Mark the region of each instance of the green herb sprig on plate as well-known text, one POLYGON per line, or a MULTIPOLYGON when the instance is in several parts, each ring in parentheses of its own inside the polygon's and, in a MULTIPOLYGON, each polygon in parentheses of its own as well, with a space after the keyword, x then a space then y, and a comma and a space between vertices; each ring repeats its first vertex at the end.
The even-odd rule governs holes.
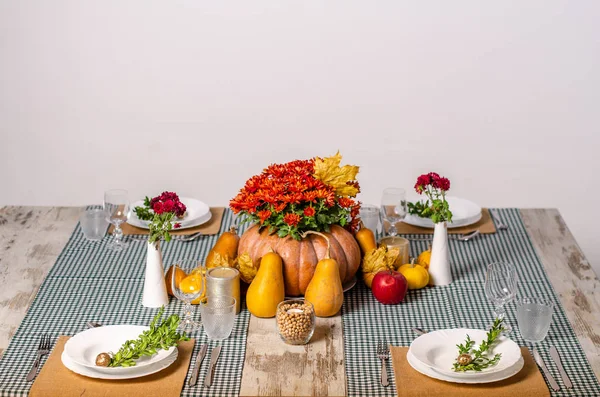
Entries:
POLYGON ((475 371, 481 371, 498 363, 501 357, 501 353, 496 354, 489 359, 488 352, 492 350, 494 344, 504 329, 502 325, 503 320, 499 318, 494 321, 491 328, 487 333, 487 338, 480 345, 478 349, 473 349, 475 343, 468 334, 464 344, 457 344, 459 355, 453 366, 454 371, 458 372, 475 371))
POLYGON ((160 322, 164 311, 164 307, 162 307, 152 321, 149 330, 143 332, 138 339, 126 341, 118 351, 111 355, 111 359, 109 367, 130 367, 136 365, 136 360, 144 356, 150 356, 156 354, 159 349, 167 350, 173 346, 177 346, 178 342, 184 340, 189 340, 185 333, 181 334, 177 332, 180 319, 178 315, 174 314, 165 319, 164 321, 160 322))

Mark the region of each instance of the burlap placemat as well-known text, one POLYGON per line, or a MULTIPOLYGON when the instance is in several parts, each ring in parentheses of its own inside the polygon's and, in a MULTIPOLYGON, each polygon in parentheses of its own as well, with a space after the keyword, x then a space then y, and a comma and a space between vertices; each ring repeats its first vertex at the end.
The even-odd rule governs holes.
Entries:
MULTIPOLYGON (((482 217, 477 223, 463 227, 453 228, 448 228, 448 233, 453 234, 463 234, 472 232, 478 230, 483 234, 489 234, 496 233, 496 227, 487 207, 482 210, 482 217)), ((396 223, 398 234, 433 234, 434 230, 433 228, 426 228, 410 225, 403 222, 396 223)), ((389 227, 389 223, 384 220, 384 226, 387 233, 389 227)))
MULTIPOLYGON (((214 235, 219 233, 223 216, 225 209, 224 207, 211 207, 210 210, 212 215, 209 221, 201 225, 191 228, 180 230, 174 230, 169 233, 173 235, 189 235, 197 232, 201 232, 206 235, 214 235)), ((149 230, 147 229, 139 228, 126 223, 120 225, 124 235, 149 235, 149 230)), ((112 235, 114 228, 112 224, 108 231, 112 235)))
POLYGON ((123 380, 105 380, 86 377, 72 372, 63 365, 61 358, 66 341, 71 337, 67 336, 60 336, 57 341, 52 352, 37 377, 29 393, 29 397, 58 397, 83 396, 87 397, 102 396, 145 396, 168 397, 179 397, 185 381, 195 342, 194 340, 180 342, 178 346, 178 356, 176 361, 168 367, 154 374, 138 378, 123 380))
POLYGON ((507 379, 492 383, 472 384, 451 383, 431 378, 420 373, 411 367, 407 360, 406 356, 409 348, 392 346, 391 351, 394 374, 398 397, 430 396, 435 397, 463 397, 476 396, 497 397, 534 396, 538 397, 551 396, 545 381, 527 348, 521 348, 525 364, 519 373, 507 379))

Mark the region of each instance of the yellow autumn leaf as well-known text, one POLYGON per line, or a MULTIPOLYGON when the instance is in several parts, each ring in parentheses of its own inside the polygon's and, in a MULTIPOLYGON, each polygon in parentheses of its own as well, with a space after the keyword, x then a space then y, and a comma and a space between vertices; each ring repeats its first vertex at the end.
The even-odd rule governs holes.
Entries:
POLYGON ((370 288, 374 276, 379 272, 385 270, 395 270, 393 265, 399 255, 400 251, 399 248, 392 248, 388 250, 387 246, 384 244, 378 248, 372 250, 366 254, 363 259, 362 265, 363 279, 366 285, 370 288))
POLYGON ((221 267, 232 267, 232 262, 227 255, 223 256, 217 252, 215 252, 213 257, 210 263, 206 263, 206 267, 208 268, 221 267))
POLYGON ((338 151, 336 155, 322 159, 318 157, 315 158, 314 173, 315 178, 320 180, 326 184, 335 188, 337 196, 346 197, 355 197, 359 192, 356 187, 348 184, 348 182, 356 181, 356 176, 359 171, 359 166, 347 165, 340 167, 340 164, 342 157, 338 151))
POLYGON ((237 259, 237 267, 240 273, 240 278, 247 283, 250 284, 253 280, 258 270, 258 267, 254 267, 253 262, 248 253, 242 253, 237 259))

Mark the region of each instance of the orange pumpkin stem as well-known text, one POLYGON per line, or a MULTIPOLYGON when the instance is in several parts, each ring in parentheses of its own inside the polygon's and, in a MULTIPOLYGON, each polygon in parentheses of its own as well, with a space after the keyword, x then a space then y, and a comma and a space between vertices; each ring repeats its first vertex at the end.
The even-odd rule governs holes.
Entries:
POLYGON ((236 234, 237 236, 237 227, 235 226, 231 226, 229 232, 233 234, 236 234))
POLYGON ((309 234, 313 234, 318 235, 326 239, 327 243, 327 250, 325 259, 330 259, 330 241, 328 237, 324 234, 323 233, 310 230, 308 230, 302 234, 303 239, 304 238, 309 234))
POLYGON ((411 266, 411 268, 414 268, 415 266, 415 259, 416 258, 412 257, 410 262, 411 266))

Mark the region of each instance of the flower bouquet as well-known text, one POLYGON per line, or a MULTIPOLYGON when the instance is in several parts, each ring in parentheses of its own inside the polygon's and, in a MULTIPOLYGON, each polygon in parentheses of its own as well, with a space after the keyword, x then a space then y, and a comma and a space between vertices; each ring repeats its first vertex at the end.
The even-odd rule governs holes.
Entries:
POLYGON ((164 270, 160 245, 160 240, 171 241, 170 230, 180 228, 181 224, 177 220, 182 219, 185 215, 187 208, 180 200, 177 194, 173 192, 163 192, 162 194, 151 199, 147 196, 144 201, 144 206, 134 208, 134 211, 139 218, 143 220, 149 221, 149 236, 147 250, 146 268, 142 304, 147 307, 160 307, 168 304, 168 299, 167 290, 164 277, 164 270))
POLYGON ((431 250, 431 257, 429 266, 430 284, 435 285, 449 285, 452 281, 452 277, 449 260, 449 253, 447 231, 447 222, 452 221, 452 215, 446 197, 446 193, 450 188, 450 181, 436 173, 432 172, 418 176, 415 186, 415 189, 418 194, 425 194, 427 198, 426 202, 409 203, 409 213, 413 214, 426 218, 431 218, 434 224, 434 235, 431 250))
POLYGON ((358 245, 350 232, 358 228, 360 203, 354 199, 361 190, 356 177, 360 167, 349 165, 340 166, 342 157, 339 153, 327 158, 316 157, 308 160, 297 160, 283 164, 271 164, 262 173, 251 177, 237 195, 230 202, 230 208, 236 214, 244 215, 244 221, 255 224, 242 235, 237 253, 249 259, 257 269, 259 259, 270 250, 277 252, 283 259, 286 295, 302 295, 311 279, 317 262, 324 257, 327 243, 323 238, 313 235, 303 238, 303 234, 308 231, 323 232, 331 242, 331 256, 339 263, 342 282, 352 280, 359 266, 361 257, 358 245))

